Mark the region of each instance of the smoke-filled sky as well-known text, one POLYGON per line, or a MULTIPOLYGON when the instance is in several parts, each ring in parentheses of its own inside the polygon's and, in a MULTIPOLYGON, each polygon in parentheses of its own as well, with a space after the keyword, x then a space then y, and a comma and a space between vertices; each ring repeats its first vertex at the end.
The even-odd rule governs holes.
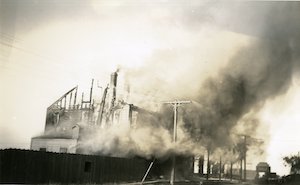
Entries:
MULTIPOLYGON (((216 140, 221 142, 227 133, 222 128, 235 128, 237 133, 246 134, 265 140, 265 160, 270 163, 272 170, 280 174, 288 174, 288 169, 284 167, 282 157, 300 151, 299 123, 300 117, 298 113, 300 102, 299 56, 300 50, 300 2, 243 2, 164 0, 89 1, 51 0, 36 1, 32 0, 0 0, 0 7, 0 105, 0 148, 15 147, 29 148, 30 138, 42 132, 44 128, 46 108, 65 92, 78 84, 84 88, 88 88, 92 77, 99 81, 99 85, 104 86, 109 80, 109 74, 119 68, 126 72, 132 83, 132 92, 136 97, 136 103, 146 107, 151 107, 158 102, 175 99, 191 99, 197 102, 198 109, 187 109, 183 111, 187 117, 183 118, 189 127, 201 130, 208 124, 221 131, 215 132, 204 131, 203 136, 207 137, 212 133, 217 133, 216 140), (195 110, 204 110, 199 119, 195 110), (202 120, 200 125, 193 125, 193 120, 202 120)), ((257 164, 247 164, 253 167, 257 164)))

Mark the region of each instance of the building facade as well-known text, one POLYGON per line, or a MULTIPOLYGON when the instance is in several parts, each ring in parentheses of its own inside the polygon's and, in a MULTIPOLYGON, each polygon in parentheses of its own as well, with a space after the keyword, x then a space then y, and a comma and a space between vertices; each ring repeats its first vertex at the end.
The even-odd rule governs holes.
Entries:
POLYGON ((137 126, 138 114, 145 114, 145 111, 139 111, 140 109, 136 106, 127 102, 129 95, 129 89, 127 84, 125 89, 119 89, 118 88, 118 72, 113 72, 110 77, 110 83, 103 90, 101 97, 96 97, 94 91, 94 80, 92 80, 89 96, 85 97, 83 92, 80 101, 78 97, 78 86, 72 88, 47 108, 46 116, 46 120, 44 132, 41 136, 33 137, 31 140, 31 150, 37 150, 54 152, 73 153, 77 153, 77 146, 85 129, 98 128, 105 129, 114 126, 122 125, 129 128, 137 126), (121 94, 116 92, 120 90, 121 94))

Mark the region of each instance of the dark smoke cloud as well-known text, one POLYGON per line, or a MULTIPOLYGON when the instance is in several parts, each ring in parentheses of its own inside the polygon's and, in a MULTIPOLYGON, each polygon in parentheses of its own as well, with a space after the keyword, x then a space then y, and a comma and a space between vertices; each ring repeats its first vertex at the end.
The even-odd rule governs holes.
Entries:
MULTIPOLYGON (((143 69, 134 70, 130 75, 139 77, 141 88, 149 87, 147 94, 157 97, 160 95, 160 99, 168 97, 178 98, 178 94, 181 99, 190 99, 194 100, 193 105, 185 106, 180 110, 182 115, 182 124, 184 131, 193 142, 194 146, 199 146, 210 147, 213 151, 217 148, 227 148, 231 149, 240 142, 240 137, 235 136, 238 133, 250 135, 255 135, 256 129, 259 124, 259 120, 256 115, 264 105, 266 101, 274 98, 287 92, 294 76, 299 70, 299 63, 300 41, 299 37, 300 23, 299 19, 300 15, 300 3, 272 2, 250 2, 243 4, 237 3, 233 3, 233 8, 228 8, 225 4, 225 18, 221 18, 216 15, 212 16, 212 20, 221 28, 228 28, 234 31, 252 35, 256 37, 255 41, 249 45, 239 49, 233 57, 228 61, 227 65, 220 69, 217 74, 213 75, 202 82, 202 80, 197 81, 199 76, 196 63, 187 61, 176 63, 165 63, 161 64, 156 60, 151 62, 143 69), (194 68, 190 70, 188 74, 182 75, 176 75, 176 69, 175 69, 173 82, 179 82, 183 81, 188 84, 191 83, 197 87, 198 91, 187 91, 184 86, 178 87, 178 83, 172 84, 168 83, 168 79, 153 74, 151 69, 156 70, 162 69, 159 73, 164 73, 163 67, 158 69, 154 67, 169 66, 169 71, 178 64, 182 66, 191 64, 194 68), (195 77, 195 79, 185 78, 185 76, 195 77), (225 19, 227 24, 219 22, 225 19), (153 78, 155 80, 140 80, 153 78), (179 90, 171 91, 177 88, 179 90)), ((190 23, 198 24, 196 19, 190 23)), ((168 116, 168 113, 162 111, 162 114, 168 116)), ((167 122, 172 122, 172 117, 167 122)), ((261 145, 261 143, 257 143, 254 145, 261 145)), ((160 56, 162 51, 158 51, 160 56)))
MULTIPOLYGON (((298 72, 299 59, 297 55, 300 52, 299 47, 299 38, 300 22, 295 20, 300 17, 300 8, 299 3, 270 3, 265 13, 267 17, 262 17, 265 22, 264 26, 258 28, 264 30, 260 34, 261 38, 251 45, 240 49, 233 58, 229 61, 228 65, 221 69, 217 75, 206 80, 197 94, 196 100, 201 103, 204 108, 198 109, 194 107, 190 109, 185 109, 185 120, 186 126, 193 136, 206 145, 213 145, 213 147, 221 147, 225 145, 232 144, 232 131, 239 121, 248 114, 252 114, 260 110, 266 101, 286 92, 290 87, 294 72, 298 72)), ((247 124, 252 124, 252 128, 245 134, 255 133, 255 129, 257 121, 247 122, 247 124)))
MULTIPOLYGON (((145 108, 154 109, 164 100, 180 99, 193 100, 193 103, 179 108, 178 140, 176 144, 172 144, 172 134, 173 112, 171 106, 164 105, 159 112, 160 119, 145 119, 139 120, 140 127, 132 130, 120 127, 114 127, 106 131, 100 130, 88 134, 80 145, 88 152, 99 152, 105 154, 121 156, 138 155, 150 158, 151 156, 163 157, 175 152, 179 154, 196 154, 203 153, 203 148, 208 148, 218 156, 222 154, 225 160, 234 161, 238 159, 244 146, 240 134, 255 135, 256 130, 260 123, 258 113, 267 101, 287 92, 295 75, 299 72, 300 32, 300 7, 300 3, 249 2, 244 4, 232 2, 228 4, 220 3, 206 4, 185 6, 183 11, 179 11, 181 19, 177 22, 190 32, 194 33, 201 30, 202 25, 216 26, 221 30, 228 30, 256 37, 253 42, 238 49, 235 53, 216 74, 204 75, 201 70, 202 65, 198 65, 202 59, 197 50, 201 47, 193 42, 195 48, 189 47, 182 47, 156 50, 144 66, 140 68, 127 70, 127 81, 131 83, 132 102, 145 108), (210 7, 199 15, 192 12, 199 8, 204 9, 210 7), (139 93, 140 97, 133 97, 139 93), (210 76, 204 79, 203 80, 203 76, 210 76)), ((249 149, 255 154, 262 154, 262 142, 249 141, 249 149)))

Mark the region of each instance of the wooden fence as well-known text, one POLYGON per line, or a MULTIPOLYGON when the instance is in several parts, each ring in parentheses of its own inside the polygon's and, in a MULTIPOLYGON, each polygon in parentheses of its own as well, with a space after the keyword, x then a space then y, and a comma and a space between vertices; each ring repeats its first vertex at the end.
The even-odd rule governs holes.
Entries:
POLYGON ((120 158, 89 155, 44 152, 27 150, 11 149, 6 149, 4 150, 0 150, 0 183, 25 183, 29 184, 46 183, 61 183, 65 184, 72 183, 96 183, 98 184, 110 182, 132 182, 141 180, 149 164, 149 162, 143 159, 131 158, 120 158))

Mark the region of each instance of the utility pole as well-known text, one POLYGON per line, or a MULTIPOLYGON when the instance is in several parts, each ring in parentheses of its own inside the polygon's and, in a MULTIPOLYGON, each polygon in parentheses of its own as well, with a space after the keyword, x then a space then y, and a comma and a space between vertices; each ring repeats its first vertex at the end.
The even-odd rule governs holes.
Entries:
POLYGON ((230 181, 232 181, 233 177, 233 161, 231 161, 230 166, 230 181))
POLYGON ((219 171, 219 181, 221 181, 222 167, 222 159, 220 155, 219 171))
POLYGON ((243 166, 242 168, 243 161, 243 157, 241 154, 240 165, 240 181, 244 180, 243 179, 242 174, 243 176, 243 166))
POLYGON ((208 146, 207 153, 207 171, 206 180, 210 179, 209 178, 210 170, 211 170, 210 167, 210 158, 209 157, 210 153, 210 149, 208 146))
POLYGON ((247 145, 247 137, 252 137, 244 134, 237 134, 240 136, 244 137, 244 142, 242 146, 241 154, 240 163, 240 180, 242 181, 246 181, 247 178, 246 177, 247 174, 246 169, 246 161, 247 145), (244 166, 244 169, 241 167, 244 166))
MULTIPOLYGON (((190 101, 184 101, 174 100, 176 101, 162 102, 166 104, 171 104, 173 106, 174 114, 174 123, 173 127, 174 125, 173 132, 173 143, 176 143, 177 137, 177 111, 179 110, 177 110, 179 106, 183 104, 188 104, 192 102, 190 101)), ((174 154, 172 157, 172 166, 171 173, 170 184, 173 185, 174 185, 175 175, 175 171, 176 159, 174 154)))
POLYGON ((247 179, 246 176, 246 159, 247 145, 247 135, 244 135, 244 179, 245 183, 247 179))

